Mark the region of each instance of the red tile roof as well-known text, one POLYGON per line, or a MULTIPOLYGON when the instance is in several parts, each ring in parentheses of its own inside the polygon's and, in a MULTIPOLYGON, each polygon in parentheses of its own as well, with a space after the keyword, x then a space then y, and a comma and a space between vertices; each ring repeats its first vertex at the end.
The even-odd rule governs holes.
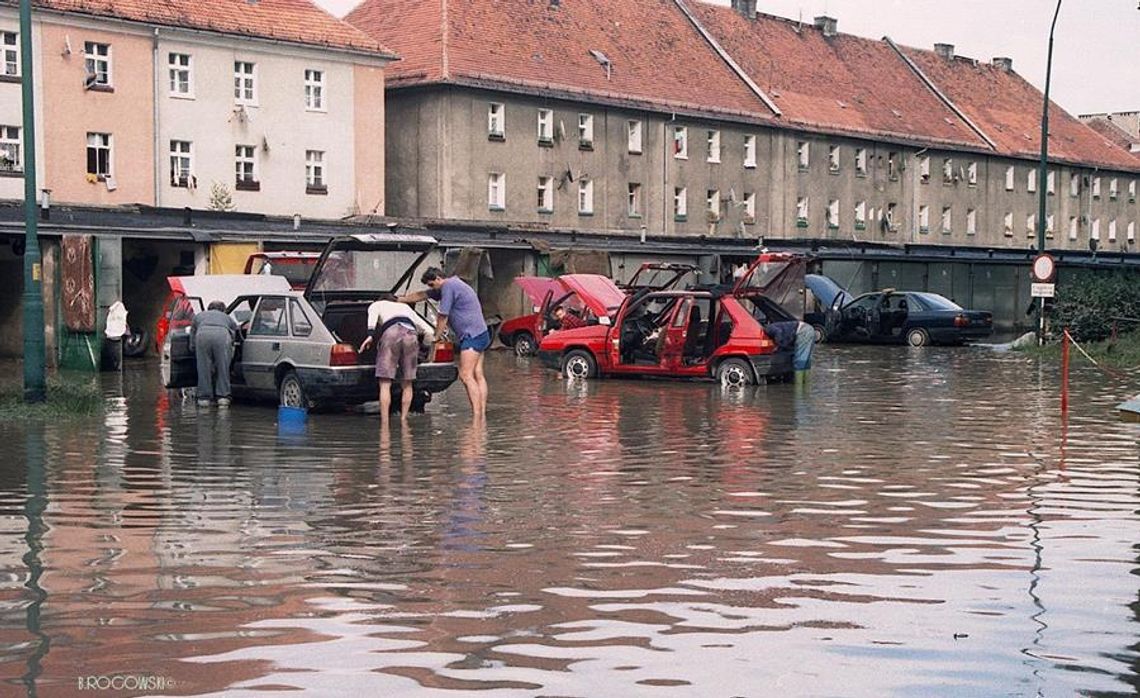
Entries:
MULTIPOLYGON (((1043 94, 1013 71, 1008 72, 991 64, 960 57, 947 60, 930 51, 900 46, 901 51, 916 64, 923 73, 997 145, 997 152, 1007 156, 1034 159, 1040 156, 1040 131, 1043 94)), ((1128 151, 1113 144, 1053 103, 1049 113, 1049 160, 1077 164, 1090 164, 1105 168, 1137 171, 1137 160, 1128 151)))
POLYGON ((389 86, 437 82, 482 85, 503 89, 516 89, 672 110, 735 115, 751 120, 767 120, 773 116, 763 103, 709 46, 671 0, 602 1, 564 0, 556 4, 546 0, 366 0, 345 19, 398 51, 404 59, 388 68, 389 86), (590 52, 597 51, 610 61, 610 73, 590 52))
MULTIPOLYGON (((307 0, 33 0, 35 8, 100 17, 109 17, 155 25, 187 28, 238 36, 264 38, 280 41, 377 54, 381 56, 395 57, 393 53, 375 40, 348 24, 334 17, 307 0)), ((14 0, 3 0, 7 4, 14 0)))
POLYGON ((1140 160, 1140 150, 1132 152, 1133 140, 1127 131, 1110 121, 1102 117, 1098 117, 1081 121, 1083 123, 1096 132, 1107 139, 1112 144, 1127 151, 1136 159, 1140 160))
POLYGON ((720 44, 781 110, 783 122, 811 129, 989 150, 989 146, 972 129, 918 80, 887 43, 844 34, 826 35, 812 24, 761 14, 751 21, 732 9, 691 0, 687 5, 720 44))

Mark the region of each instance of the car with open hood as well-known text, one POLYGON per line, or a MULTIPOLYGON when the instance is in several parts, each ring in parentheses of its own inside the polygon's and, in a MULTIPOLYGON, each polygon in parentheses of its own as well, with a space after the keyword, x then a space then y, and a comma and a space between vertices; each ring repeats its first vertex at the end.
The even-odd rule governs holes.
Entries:
MULTIPOLYGON (((333 238, 321 254, 305 291, 246 292, 233 300, 225 310, 241 327, 230 376, 235 399, 278 400, 280 405, 331 409, 377 400, 378 388, 374 372, 376 345, 361 354, 356 351, 368 333, 367 310, 383 293, 406 293, 416 270, 437 245, 433 237, 389 234, 359 234, 333 238)), ((447 389, 458 376, 451 343, 438 344, 434 354, 421 337, 421 360, 414 385, 413 409, 422 409, 434 393, 447 389)), ((164 385, 169 388, 193 387, 198 381, 188 329, 167 334, 162 353, 164 385)), ((415 309, 432 322, 432 308, 425 302, 415 309)))
POLYGON ((641 291, 628 296, 606 277, 591 275, 565 275, 559 280, 578 295, 610 310, 593 325, 554 332, 546 336, 539 345, 539 357, 547 367, 560 371, 566 378, 590 378, 598 376, 650 376, 670 378, 712 378, 729 387, 785 378, 792 374, 792 347, 781 347, 766 328, 773 323, 795 323, 799 321, 765 292, 788 293, 798 277, 802 294, 803 265, 798 255, 762 254, 733 286, 702 290, 641 291))

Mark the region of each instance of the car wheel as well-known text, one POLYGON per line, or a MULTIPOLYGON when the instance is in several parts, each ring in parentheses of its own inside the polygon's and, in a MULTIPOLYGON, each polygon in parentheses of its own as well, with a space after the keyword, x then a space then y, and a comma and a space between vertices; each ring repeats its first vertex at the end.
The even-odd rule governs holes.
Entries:
POLYGON ((718 365, 716 371, 716 377, 721 386, 728 388, 744 387, 755 383, 755 378, 751 366, 741 358, 728 358, 718 365))
POLYGON ((513 344, 515 354, 520 357, 530 356, 536 353, 537 349, 537 345, 534 336, 528 332, 518 332, 514 337, 513 344))
POLYGON ((303 386, 295 371, 289 369, 281 379, 279 385, 279 404, 283 406, 301 408, 308 408, 309 404, 305 394, 303 386))
POLYGON ((815 333, 815 344, 821 344, 825 342, 827 337, 827 333, 825 327, 820 324, 815 324, 812 326, 815 333))
POLYGON ((585 379, 594 377, 597 373, 597 365, 593 355, 587 351, 579 349, 575 349, 567 353, 564 358, 562 364, 562 372, 565 378, 570 379, 585 379))
POLYGON ((907 332, 906 337, 907 344, 913 347, 919 347, 924 346, 929 343, 929 337, 926 331, 920 328, 913 328, 907 332))

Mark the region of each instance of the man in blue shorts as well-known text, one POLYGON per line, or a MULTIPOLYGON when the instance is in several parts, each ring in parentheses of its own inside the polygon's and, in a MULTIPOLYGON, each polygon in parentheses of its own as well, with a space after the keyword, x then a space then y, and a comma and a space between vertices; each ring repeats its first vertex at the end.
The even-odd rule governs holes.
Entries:
POLYGON ((438 343, 448 325, 452 328, 459 348, 459 378, 466 390, 475 417, 478 421, 485 417, 488 389, 483 368, 484 353, 491 343, 490 333, 484 319, 482 308, 475 291, 458 276, 445 277, 439 268, 429 267, 421 277, 421 282, 429 286, 428 290, 414 292, 400 298, 401 302, 413 303, 429 298, 439 301, 435 337, 438 343))

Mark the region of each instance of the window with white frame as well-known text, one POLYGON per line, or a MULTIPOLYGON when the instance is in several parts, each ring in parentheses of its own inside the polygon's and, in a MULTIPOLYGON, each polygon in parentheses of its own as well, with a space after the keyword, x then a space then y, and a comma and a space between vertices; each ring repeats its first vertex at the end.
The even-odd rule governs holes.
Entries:
POLYGON ((718 130, 707 130, 707 162, 714 163, 721 163, 721 132, 718 130))
POLYGON ((674 157, 678 159, 687 159, 688 155, 687 146, 688 146, 687 131, 687 127, 681 126, 675 126, 673 129, 673 149, 674 157))
POLYGON ((192 58, 190 54, 172 52, 168 54, 168 77, 169 95, 179 97, 188 97, 193 95, 192 68, 192 58))
POLYGON ((952 225, 952 208, 948 206, 944 206, 942 209, 941 218, 941 232, 944 234, 951 234, 953 230, 952 225))
POLYGON ((1055 219, 1054 214, 1048 214, 1046 217, 1046 223, 1045 228, 1046 238, 1051 239, 1054 237, 1055 227, 1055 219))
POLYGON ((638 120, 629 120, 627 123, 627 149, 630 154, 638 154, 642 153, 643 142, 642 135, 642 121, 638 120))
POLYGON ((854 211, 854 226, 856 230, 863 230, 866 228, 867 214, 867 207, 865 201, 858 201, 855 206, 854 211))
POLYGON ((1133 179, 1129 182, 1128 193, 1128 198, 1130 203, 1134 203, 1136 201, 1137 187, 1137 181, 1133 179))
POLYGON ((1070 216, 1069 221, 1069 240, 1077 240, 1078 238, 1079 224, 1077 216, 1070 216))
POLYGON ((943 167, 943 184, 952 184, 954 181, 954 166, 952 158, 944 158, 943 167))
POLYGON ((1031 237, 1035 235, 1036 231, 1036 223, 1037 219, 1036 214, 1028 214, 1026 218, 1026 229, 1027 237, 1031 237))
POLYGON ((488 177, 488 206, 490 210, 500 211, 505 210, 505 173, 491 172, 488 177))
POLYGON ((304 69, 304 87, 305 109, 311 111, 325 111, 325 73, 323 70, 311 69, 304 69))
POLYGON ((919 208, 919 233, 925 233, 929 232, 929 205, 921 205, 919 208))
POLYGON ((743 199, 743 216, 744 222, 750 224, 755 222, 756 212, 756 196, 755 192, 744 192, 743 199))
POLYGON ((922 156, 919 161, 919 177, 921 183, 928 183, 930 179, 930 156, 922 156))
POLYGON ((720 218, 721 204, 721 196, 719 190, 707 190, 706 203, 706 214, 709 221, 718 221, 720 218))
POLYGON ((256 147, 252 145, 239 145, 235 145, 235 181, 237 189, 249 189, 257 185, 257 176, 256 147))
POLYGON ((1005 237, 1013 237, 1013 212, 1005 212, 1003 219, 1003 233, 1005 237))
POLYGON ((627 215, 630 217, 640 217, 642 209, 641 196, 641 184, 630 182, 627 188, 627 215))
POLYGON ((978 166, 977 162, 970 162, 967 169, 967 182, 969 186, 976 186, 978 181, 978 166))
POLYGON ((174 187, 187 188, 191 186, 192 174, 192 145, 191 141, 175 140, 169 140, 170 185, 174 187))
POLYGON ((1005 173, 1005 189, 1008 191, 1013 191, 1015 180, 1015 170, 1013 166, 1007 166, 1005 173))
POLYGON ((1077 173, 1072 173, 1070 176, 1070 195, 1074 197, 1079 196, 1080 188, 1080 175, 1077 173))
POLYGON ((0 32, 0 75, 7 77, 16 77, 20 75, 21 68, 20 64, 19 41, 19 35, 15 32, 6 32, 0 32))
POLYGON ((898 225, 896 217, 897 203, 888 203, 885 215, 885 219, 887 222, 887 226, 889 230, 895 231, 898 229, 898 225))
POLYGON ((1116 242, 1117 238, 1117 219, 1111 219, 1108 223, 1107 230, 1108 228, 1108 234, 1107 236, 1108 242, 1116 242))
POLYGON ((17 173, 22 172, 21 143, 20 137, 21 127, 0 125, 0 172, 11 173, 17 173))
POLYGON ((830 229, 837 229, 839 226, 840 204, 839 200, 833 199, 829 201, 827 209, 827 227, 830 229))
POLYGON ((1091 238, 1099 241, 1100 237, 1100 218, 1094 218, 1092 222, 1090 237, 1091 238))
POLYGON ((749 134, 744 136, 744 149, 743 166, 746 168, 755 168, 757 163, 756 158, 756 136, 749 134))
POLYGON ((1109 195, 1110 199, 1116 199, 1118 196, 1118 179, 1114 177, 1110 179, 1109 184, 1109 195))
POLYGON ((1129 243, 1135 243, 1136 227, 1136 221, 1131 221, 1128 223, 1126 236, 1129 243))
POLYGON ((235 104, 242 105, 255 105, 257 101, 256 82, 256 63, 243 61, 234 61, 234 94, 235 104))
POLYGON ((1051 170, 1047 172, 1046 181, 1046 191, 1048 195, 1054 195, 1056 191, 1056 171, 1051 170))
POLYGON ((966 234, 972 236, 977 234, 977 213, 976 209, 971 208, 967 210, 966 221, 966 234))
POLYGON ((810 162, 810 144, 805 141, 797 141, 797 158, 798 168, 801 170, 805 170, 809 168, 810 162))
POLYGON ((104 179, 112 175, 112 134, 87 132, 86 164, 86 174, 104 179))
POLYGON ((830 145, 828 154, 829 162, 829 171, 833 173, 839 172, 840 168, 840 146, 836 145, 830 145))
POLYGON ((589 215, 593 213, 594 208, 593 181, 589 179, 579 179, 578 196, 578 213, 581 215, 589 215))
POLYGON ((1038 172, 1033 169, 1027 170, 1026 185, 1026 191, 1029 193, 1034 193, 1037 189, 1038 172))
POLYGON ((578 132, 579 146, 585 148, 592 148, 594 137, 594 118, 592 114, 578 114, 578 132))
POLYGON ((553 212, 554 202, 553 181, 551 176, 539 176, 537 186, 537 208, 540 213, 549 213, 553 212))
POLYGON ((674 192, 674 220, 687 220, 687 187, 675 187, 674 192))
POLYGON ((806 227, 808 223, 809 209, 809 200, 807 196, 802 196, 797 198, 796 210, 797 224, 798 227, 806 227))
POLYGON ((488 103, 488 135, 492 138, 503 138, 505 134, 504 103, 488 103))
POLYGON ((855 161, 856 176, 865 176, 867 171, 867 152, 865 148, 859 148, 856 150, 855 161))
POLYGON ((549 144, 553 142, 553 110, 543 108, 537 110, 537 138, 540 143, 545 144, 549 144))
POLYGON ((85 59, 85 88, 110 87, 112 82, 111 46, 108 44, 88 41, 84 43, 85 59))
POLYGON ((325 152, 317 150, 306 150, 306 184, 307 190, 311 193, 322 193, 327 190, 327 184, 325 176, 325 152))
POLYGON ((1092 196, 1095 198, 1099 198, 1101 194, 1101 177, 1094 177, 1092 180, 1092 196))

